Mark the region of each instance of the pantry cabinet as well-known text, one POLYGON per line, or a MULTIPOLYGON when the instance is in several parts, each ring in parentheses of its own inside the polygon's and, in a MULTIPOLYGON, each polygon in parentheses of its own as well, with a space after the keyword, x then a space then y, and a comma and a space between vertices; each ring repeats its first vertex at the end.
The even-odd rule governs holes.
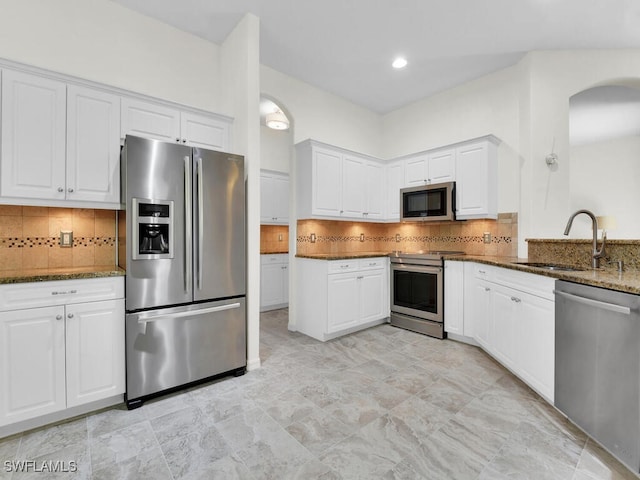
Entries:
POLYGON ((265 170, 261 170, 260 176, 261 200, 260 206, 261 210, 261 224, 276 224, 285 225, 289 223, 289 177, 287 174, 265 170))
POLYGON ((2 88, 2 146, 0 163, 1 189, 2 197, 95 203, 115 205, 119 202, 119 129, 120 97, 98 90, 72 85, 51 79, 4 69, 2 88))
POLYGON ((4 385, 0 392, 0 427, 5 426, 100 400, 115 398, 112 404, 121 401, 125 388, 124 339, 124 281, 122 277, 0 285, 0 384, 4 385))
POLYGON ((444 307, 445 317, 444 328, 447 333, 451 334, 460 335, 464 335, 464 275, 464 262, 445 261, 444 266, 444 307))
POLYGON ((169 142, 175 142, 195 147, 221 151, 230 151, 230 123, 221 117, 207 116, 179 110, 157 103, 143 101, 135 98, 123 97, 121 115, 121 137, 124 138, 127 134, 169 142))
POLYGON ((335 260, 331 261, 310 259, 297 259, 297 296, 298 319, 296 326, 298 331, 319 340, 324 341, 371 326, 385 322, 389 316, 389 270, 387 257, 345 260, 335 260))

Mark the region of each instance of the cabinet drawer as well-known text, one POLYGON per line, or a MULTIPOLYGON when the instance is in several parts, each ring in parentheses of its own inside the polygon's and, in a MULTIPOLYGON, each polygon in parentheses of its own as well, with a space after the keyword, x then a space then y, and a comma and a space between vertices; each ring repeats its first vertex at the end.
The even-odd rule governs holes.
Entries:
POLYGON ((35 282, 4 285, 0 285, 0 311, 5 311, 46 306, 65 305, 83 302, 88 302, 124 298, 124 277, 108 277, 77 280, 67 280, 44 282, 35 282))
POLYGON ((328 274, 340 273, 354 271, 358 270, 359 264, 357 258, 352 260, 334 261, 329 261, 328 270, 328 274))
POLYGON ((533 295, 551 300, 554 300, 554 293, 555 279, 548 277, 525 272, 521 272, 503 268, 496 268, 492 281, 533 295))
POLYGON ((282 263, 287 264, 288 262, 288 254, 261 254, 261 265, 278 264, 282 263))
POLYGON ((388 257, 377 257, 375 258, 364 258, 359 260, 359 270, 363 270, 380 269, 384 268, 388 261, 388 257))
POLYGON ((485 280, 489 281, 493 281, 493 275, 494 269, 488 265, 480 264, 475 264, 473 271, 476 278, 485 280))

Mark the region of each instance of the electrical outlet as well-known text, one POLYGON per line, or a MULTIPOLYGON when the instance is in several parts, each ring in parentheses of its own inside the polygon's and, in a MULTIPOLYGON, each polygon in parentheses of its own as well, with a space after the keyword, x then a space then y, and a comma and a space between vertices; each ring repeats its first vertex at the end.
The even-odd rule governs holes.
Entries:
POLYGON ((395 236, 395 240, 396 242, 400 242, 400 234, 397 233, 395 236))
POLYGON ((483 235, 483 242, 486 244, 490 244, 491 242, 491 233, 489 232, 484 232, 483 235))
POLYGON ((283 241, 283 236, 284 235, 280 234, 278 236, 278 241, 283 241))
POLYGON ((365 235, 366 234, 362 233, 360 235, 360 242, 364 242, 365 240, 365 235))
POLYGON ((311 243, 315 243, 316 241, 316 237, 315 233, 311 233, 310 236, 310 241, 311 243))
POLYGON ((63 247, 72 247, 73 243, 73 232, 71 231, 67 231, 61 230, 60 233, 60 246, 63 247))

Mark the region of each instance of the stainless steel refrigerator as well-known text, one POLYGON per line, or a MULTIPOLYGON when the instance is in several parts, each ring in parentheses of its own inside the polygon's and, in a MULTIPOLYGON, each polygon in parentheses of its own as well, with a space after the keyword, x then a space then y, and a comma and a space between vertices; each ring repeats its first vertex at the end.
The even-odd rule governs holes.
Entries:
POLYGON ((127 135, 121 155, 122 193, 125 210, 119 213, 118 265, 126 269, 126 358, 127 388, 125 398, 128 408, 137 408, 147 398, 227 373, 244 374, 246 367, 245 207, 244 158, 239 156, 127 135))

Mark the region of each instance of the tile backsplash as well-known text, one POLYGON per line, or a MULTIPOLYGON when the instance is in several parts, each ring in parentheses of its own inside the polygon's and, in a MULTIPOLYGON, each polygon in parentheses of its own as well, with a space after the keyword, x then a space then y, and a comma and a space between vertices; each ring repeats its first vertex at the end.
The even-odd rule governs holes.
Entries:
POLYGON ((6 270, 36 268, 61 268, 116 264, 116 211, 110 210, 0 205, 0 270, 6 270), (71 230, 73 234, 73 247, 60 247, 60 230, 71 230))
POLYGON ((261 225, 260 230, 260 250, 262 254, 273 253, 287 253, 289 246, 289 229, 287 225, 261 225))
POLYGON ((517 213, 500 213, 497 220, 473 220, 454 222, 404 223, 377 223, 323 220, 299 220, 297 224, 297 254, 316 254, 362 252, 378 252, 432 250, 457 250, 476 255, 488 255, 517 256, 517 213), (484 232, 489 232, 491 237, 489 243, 484 242, 483 236, 484 232))

